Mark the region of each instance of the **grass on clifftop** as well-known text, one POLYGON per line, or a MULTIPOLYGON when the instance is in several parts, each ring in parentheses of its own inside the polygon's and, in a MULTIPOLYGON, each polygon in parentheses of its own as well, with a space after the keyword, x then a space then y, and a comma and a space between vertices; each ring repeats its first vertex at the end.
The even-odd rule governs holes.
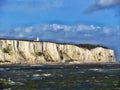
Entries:
POLYGON ((37 41, 33 40, 29 40, 15 39, 10 39, 0 38, 0 40, 16 40, 23 41, 36 42, 47 42, 59 44, 68 45, 66 44, 72 45, 79 46, 77 47, 85 48, 90 50, 95 48, 100 47, 107 49, 110 49, 108 47, 100 45, 86 44, 77 44, 67 43, 63 43, 50 41, 41 41, 43 40, 37 41))
POLYGON ((79 44, 76 46, 83 48, 89 49, 90 50, 95 48, 100 47, 107 49, 109 49, 107 47, 98 45, 86 44, 79 44))

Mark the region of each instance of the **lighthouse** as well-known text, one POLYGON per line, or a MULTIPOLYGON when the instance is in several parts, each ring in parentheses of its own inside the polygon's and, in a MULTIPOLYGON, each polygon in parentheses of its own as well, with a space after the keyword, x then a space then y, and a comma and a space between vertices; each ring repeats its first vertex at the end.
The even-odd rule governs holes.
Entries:
POLYGON ((39 41, 39 37, 38 38, 37 36, 36 41, 39 41))

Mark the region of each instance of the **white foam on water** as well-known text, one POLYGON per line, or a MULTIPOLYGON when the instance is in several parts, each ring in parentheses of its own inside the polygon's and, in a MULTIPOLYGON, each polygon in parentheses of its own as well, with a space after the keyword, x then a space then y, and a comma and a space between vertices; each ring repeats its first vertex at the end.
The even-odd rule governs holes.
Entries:
POLYGON ((77 65, 75 68, 79 68, 77 65))
POLYGON ((105 72, 105 69, 99 69, 95 68, 93 69, 88 69, 90 70, 98 72, 105 72))
POLYGON ((30 77, 31 76, 27 74, 26 77, 30 77))
POLYGON ((82 72, 79 73, 86 73, 82 71, 82 72))
POLYGON ((47 73, 49 74, 41 74, 41 76, 43 76, 47 77, 53 75, 51 74, 47 73))
POLYGON ((33 74, 33 77, 39 77, 41 75, 39 74, 33 74))
POLYGON ((8 82, 11 84, 15 84, 15 82, 10 79, 8 79, 8 82))
POLYGON ((95 79, 94 75, 92 78, 93 79, 95 79))
POLYGON ((1 71, 5 70, 5 68, 0 68, 0 72, 1 71))
POLYGON ((33 77, 47 77, 53 75, 49 73, 45 73, 43 74, 33 74, 33 77))
POLYGON ((10 88, 6 88, 8 89, 2 89, 5 90, 13 90, 10 88))
POLYGON ((9 70, 11 69, 9 68, 0 68, 0 71, 9 70))
POLYGON ((5 68, 5 70, 10 70, 10 68, 5 68))
POLYGON ((35 71, 44 71, 40 69, 38 70, 35 71))
POLYGON ((65 68, 61 66, 60 68, 62 69, 65 68))
POLYGON ((90 80, 86 80, 86 82, 90 82, 90 80))
POLYGON ((47 73, 43 73, 45 74, 33 74, 32 76, 32 80, 40 80, 44 78, 42 77, 48 77, 52 75, 53 74, 47 73))

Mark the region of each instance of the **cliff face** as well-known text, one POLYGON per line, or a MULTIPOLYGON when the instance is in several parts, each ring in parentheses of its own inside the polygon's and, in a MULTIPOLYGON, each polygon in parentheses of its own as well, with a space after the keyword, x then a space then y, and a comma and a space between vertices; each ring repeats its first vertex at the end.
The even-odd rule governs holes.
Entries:
POLYGON ((53 43, 47 42, 36 42, 28 41, 10 40, 0 40, 0 63, 3 64, 40 64, 57 63, 94 63, 111 62, 115 62, 115 60, 114 51, 106 48, 101 47, 97 47, 90 49, 84 48, 76 45, 60 44, 53 43))

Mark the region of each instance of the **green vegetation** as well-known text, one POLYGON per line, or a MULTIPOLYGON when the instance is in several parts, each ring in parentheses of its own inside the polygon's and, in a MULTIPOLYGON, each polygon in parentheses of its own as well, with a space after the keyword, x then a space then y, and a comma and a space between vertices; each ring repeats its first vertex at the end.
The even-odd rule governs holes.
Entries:
POLYGON ((36 52, 35 54, 38 56, 42 56, 44 54, 41 52, 36 52))
POLYGON ((107 49, 109 49, 107 47, 98 45, 86 44, 79 44, 76 46, 83 48, 89 49, 90 50, 95 48, 100 47, 107 49))
POLYGON ((19 51, 20 54, 26 61, 27 59, 23 51, 19 51))
POLYGON ((36 52, 32 53, 34 52, 30 53, 34 56, 42 56, 44 54, 41 52, 36 52))
POLYGON ((103 56, 101 51, 99 54, 99 56, 103 56))
POLYGON ((46 61, 49 62, 54 62, 54 61, 50 55, 49 56, 49 52, 46 51, 45 50, 43 55, 46 61))
POLYGON ((9 44, 4 48, 1 50, 5 53, 9 53, 7 54, 11 55, 13 54, 12 48, 12 45, 10 44, 9 44))
POLYGON ((101 59, 98 59, 98 61, 101 61, 101 59))
POLYGON ((14 89, 10 89, 13 87, 17 88, 19 86, 23 85, 23 83, 17 82, 15 82, 11 80, 1 79, 0 77, 0 90, 16 90, 14 89), (4 88, 8 88, 9 89, 4 89, 4 88))

